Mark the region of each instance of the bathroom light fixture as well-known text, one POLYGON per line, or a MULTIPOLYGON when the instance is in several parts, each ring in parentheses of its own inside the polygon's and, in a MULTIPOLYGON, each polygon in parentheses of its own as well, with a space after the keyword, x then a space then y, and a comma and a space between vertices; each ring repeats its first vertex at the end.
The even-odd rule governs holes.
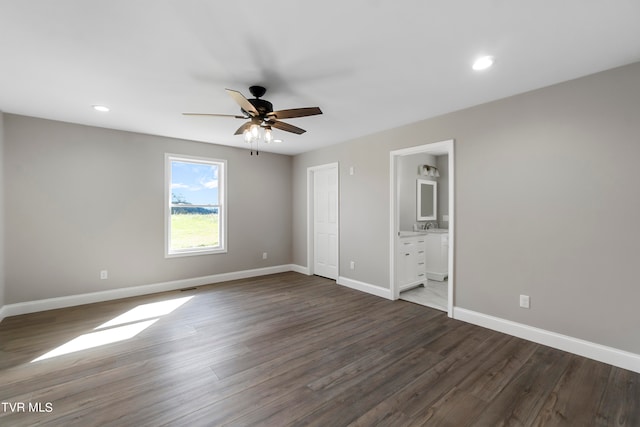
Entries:
POLYGON ((107 106, 101 105, 93 105, 92 108, 97 111, 102 112, 109 112, 110 110, 107 106))
POLYGON ((491 67, 495 62, 495 58, 492 56, 486 56, 478 58, 472 65, 473 70, 479 71, 487 69, 491 67))
POLYGON ((419 167, 418 174, 424 176, 435 177, 439 177, 440 175, 438 170, 435 166, 425 165, 420 165, 419 167))

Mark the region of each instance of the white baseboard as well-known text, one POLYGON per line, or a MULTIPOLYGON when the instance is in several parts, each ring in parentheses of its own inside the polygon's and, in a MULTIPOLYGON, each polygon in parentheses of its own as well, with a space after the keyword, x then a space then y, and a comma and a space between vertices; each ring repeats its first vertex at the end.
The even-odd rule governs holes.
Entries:
POLYGON ((227 281, 254 277, 290 271, 296 271, 294 265, 283 265, 205 276, 131 287, 110 290, 90 293, 32 301, 6 305, 0 308, 0 322, 5 317, 86 304, 169 291, 227 281))
POLYGON ((3 306, 1 307, 0 308, 0 322, 6 317, 8 316, 7 311, 9 311, 5 308, 8 306, 3 306))
MULTIPOLYGON (((291 271, 309 275, 309 268, 297 265, 284 265, 219 274, 139 286, 84 294, 5 305, 0 308, 0 321, 6 317, 85 304, 182 289, 190 287, 291 271)), ((635 372, 640 373, 640 355, 515 322, 457 307, 453 308, 453 318, 575 354, 635 372)), ((392 300, 391 290, 341 276, 337 280, 338 284, 360 291, 392 300)))
POLYGON ((371 294, 388 299, 393 300, 391 290, 383 288, 363 282, 341 276, 339 276, 336 282, 341 285, 360 291, 371 294))
POLYGON ((640 373, 640 355, 572 337, 499 318, 465 309, 454 307, 453 318, 531 341, 568 352, 635 372, 640 373))
POLYGON ((307 267, 294 264, 292 264, 291 267, 291 271, 292 271, 307 275, 310 275, 310 269, 307 267))

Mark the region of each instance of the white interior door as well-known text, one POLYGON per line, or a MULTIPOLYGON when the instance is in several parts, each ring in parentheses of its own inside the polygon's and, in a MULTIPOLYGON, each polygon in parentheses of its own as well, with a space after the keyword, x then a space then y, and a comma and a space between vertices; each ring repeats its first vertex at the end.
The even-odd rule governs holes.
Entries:
POLYGON ((314 170, 313 183, 313 207, 314 211, 313 220, 314 255, 314 274, 333 279, 338 279, 338 249, 339 245, 338 234, 338 169, 336 166, 314 170))

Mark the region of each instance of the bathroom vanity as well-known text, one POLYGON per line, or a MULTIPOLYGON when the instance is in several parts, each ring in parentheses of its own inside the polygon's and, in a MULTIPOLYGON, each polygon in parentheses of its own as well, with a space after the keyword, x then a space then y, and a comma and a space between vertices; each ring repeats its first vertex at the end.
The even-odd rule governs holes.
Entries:
POLYGON ((400 292, 413 288, 426 283, 426 233, 420 232, 401 232, 399 240, 397 258, 398 280, 400 292))
POLYGON ((413 288, 426 283, 428 279, 442 281, 448 277, 448 229, 432 229, 421 231, 403 231, 399 233, 397 256, 398 280, 400 292, 413 288))

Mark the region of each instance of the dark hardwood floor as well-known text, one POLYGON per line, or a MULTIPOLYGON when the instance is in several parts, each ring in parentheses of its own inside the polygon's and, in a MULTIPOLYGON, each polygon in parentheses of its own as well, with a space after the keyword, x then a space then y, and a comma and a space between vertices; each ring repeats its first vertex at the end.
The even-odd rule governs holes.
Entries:
POLYGON ((0 325, 0 426, 50 425, 55 426, 264 425, 371 426, 640 426, 640 375, 520 339, 447 318, 445 313, 404 301, 390 301, 342 287, 329 280, 292 273, 228 282, 180 292, 172 292, 6 318, 0 325), (159 319, 131 338, 32 362, 46 353, 82 335, 126 338, 125 329, 153 319, 159 319), (168 313, 134 311, 118 325, 99 326, 136 307, 189 296, 193 297, 168 313))

